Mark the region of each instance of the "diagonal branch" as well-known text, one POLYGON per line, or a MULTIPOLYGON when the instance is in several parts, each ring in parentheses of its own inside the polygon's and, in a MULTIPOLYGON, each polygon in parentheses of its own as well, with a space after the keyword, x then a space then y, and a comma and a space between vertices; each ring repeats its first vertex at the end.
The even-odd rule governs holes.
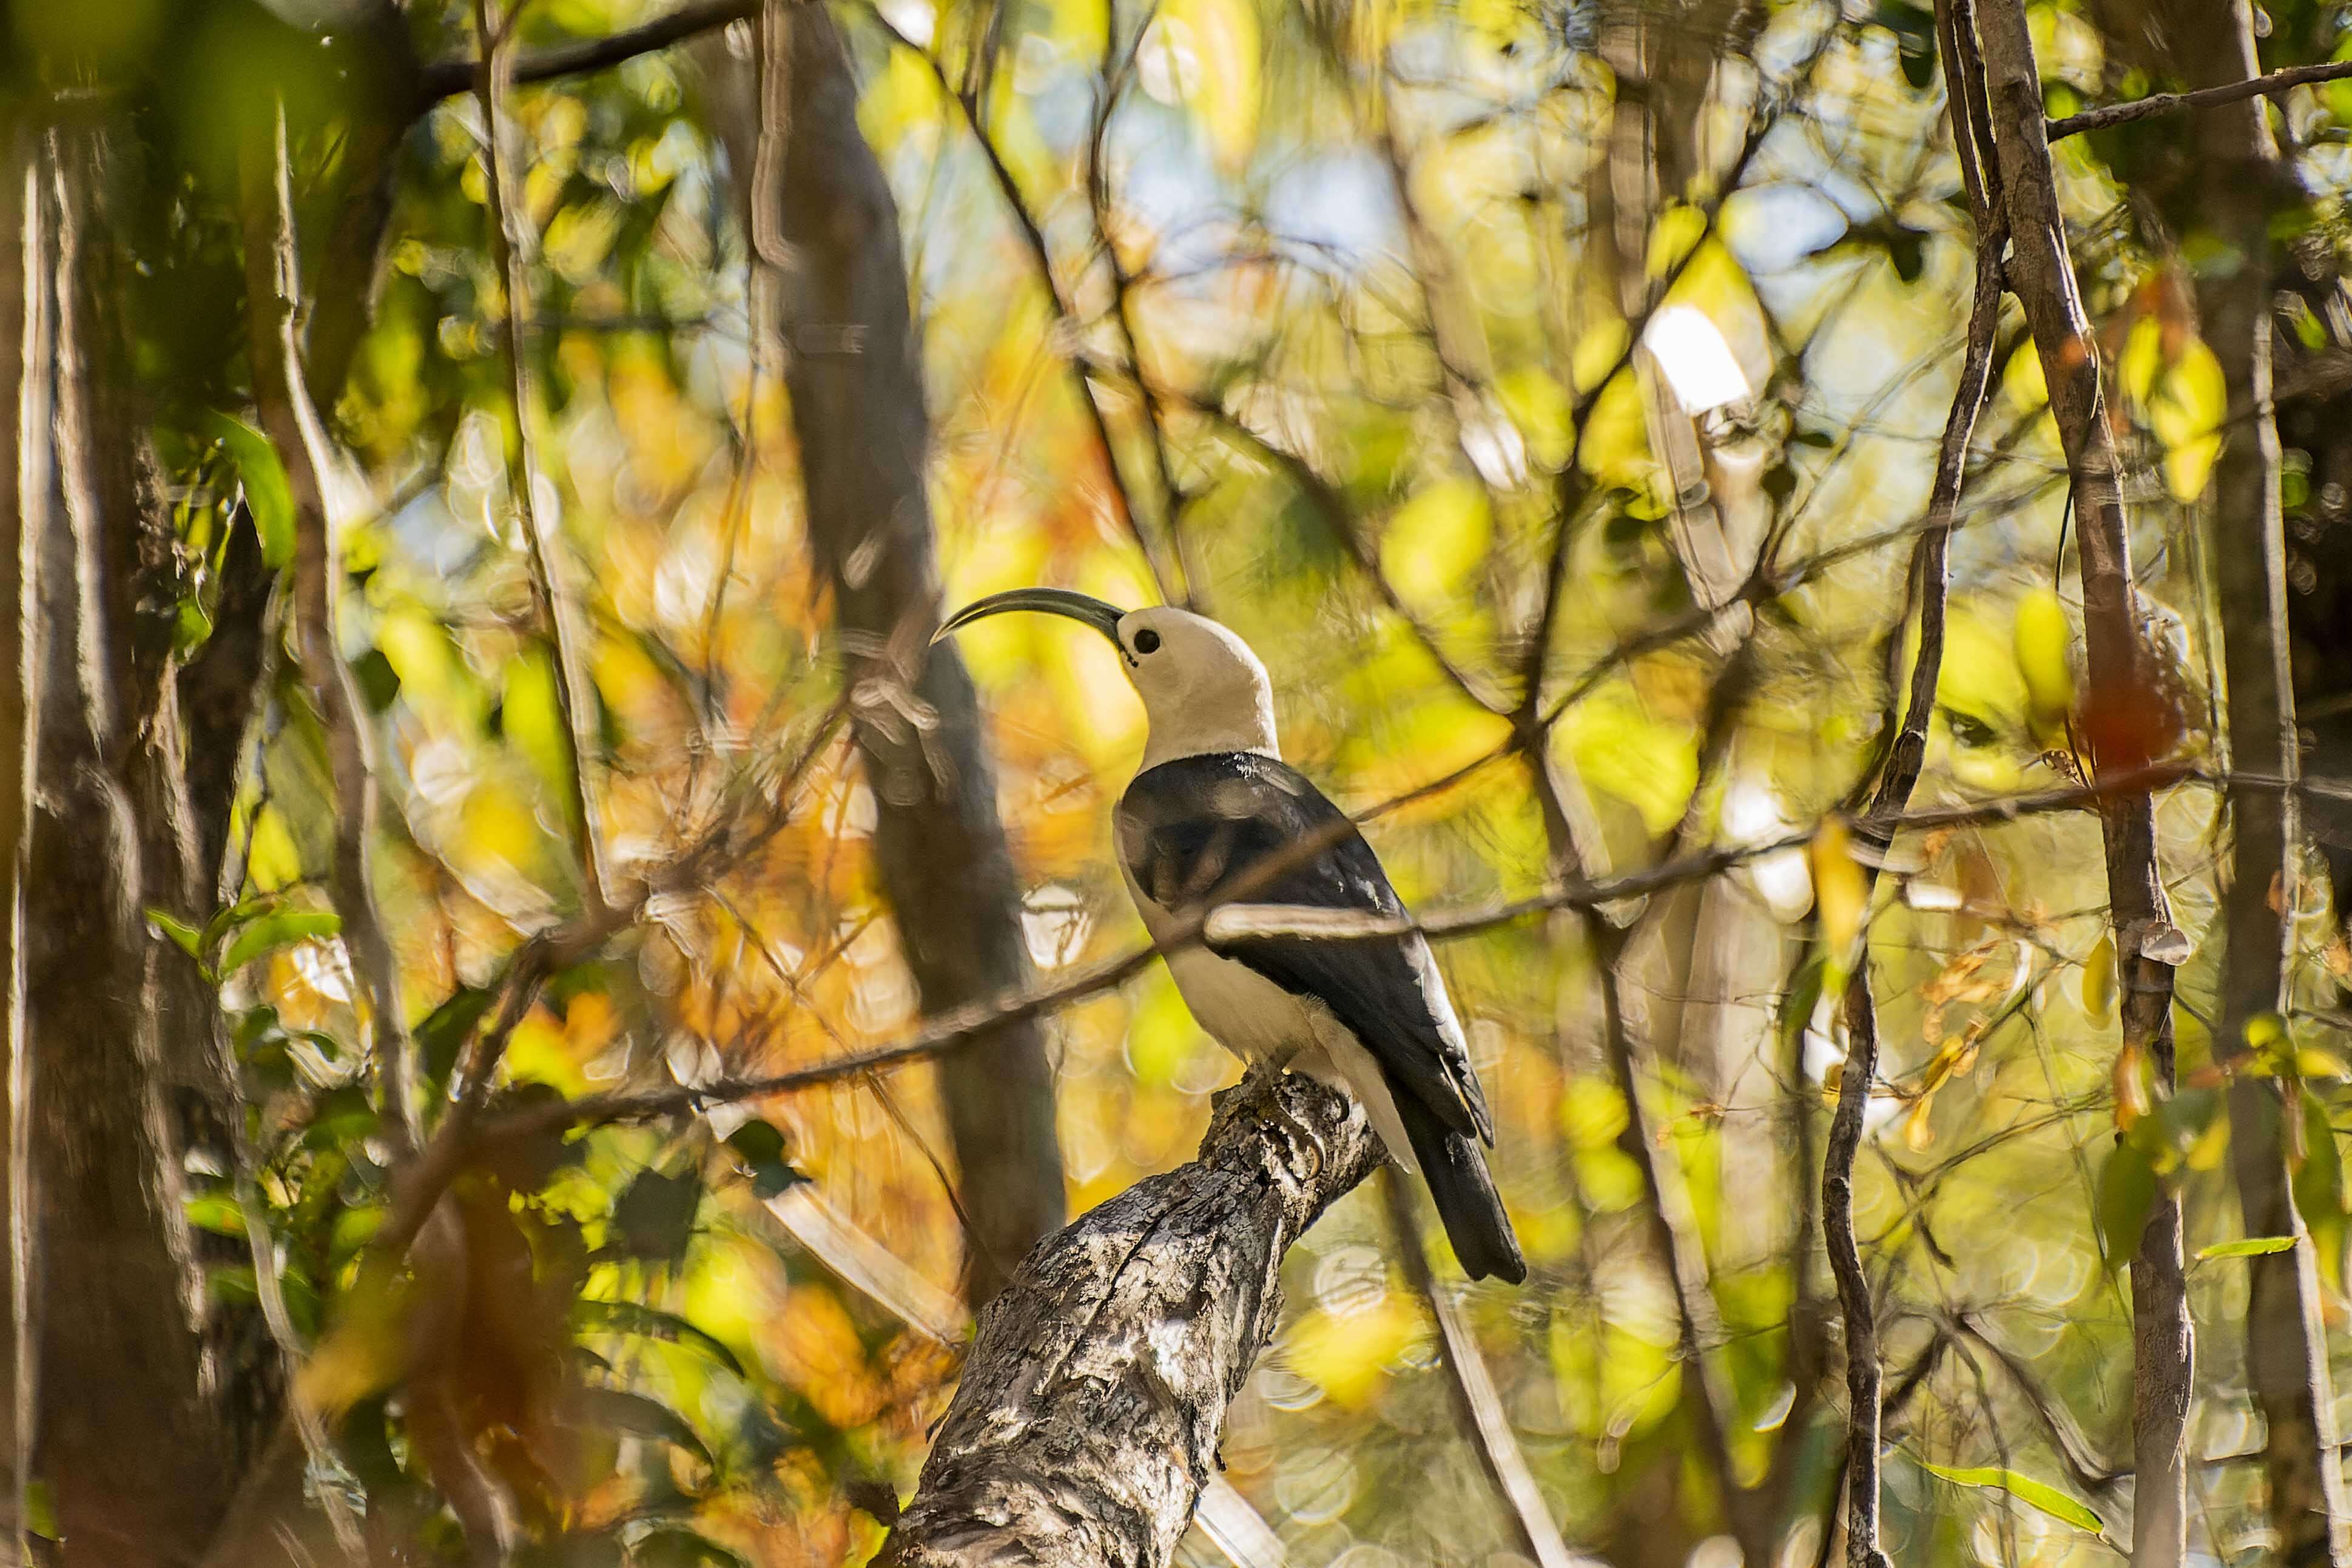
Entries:
POLYGON ((2128 122, 2185 110, 2223 107, 2256 99, 2283 97, 2297 88, 2352 78, 2352 61, 2337 60, 2286 68, 2230 83, 2189 92, 2156 94, 2120 104, 2101 107, 2047 121, 2046 139, 2051 141, 2128 122))
POLYGON ((1198 1158, 1169 1174, 1146 1179, 1040 1245, 988 1310, 913 1499, 876 1563, 894 1568, 938 1568, 1015 1561, 1037 1568, 1091 1568, 1108 1563, 1165 1568, 1214 1469, 1226 1411, 1280 1319, 1279 1263, 1289 1247, 1331 1203, 1367 1178, 1382 1158, 1378 1142, 1350 1101, 1299 1075, 1255 1077, 1222 1094, 1198 1158))
MULTIPOLYGON (((530 1137, 551 1127, 647 1119, 824 1086, 967 1048, 1005 1024, 1033 1019, 1113 988, 1167 953, 1200 943, 1274 936, 1337 941, 1388 940, 1415 933, 1436 942, 1490 932, 1559 911, 1598 911, 1667 889, 1700 882, 1767 856, 1803 848, 1813 836, 1810 831, 1735 847, 1716 847, 1663 861, 1640 872, 1602 879, 1562 878, 1530 897, 1473 905, 1452 913, 1419 918, 1353 917, 1328 909, 1248 904, 1249 889, 1237 888, 1231 902, 1187 915, 1168 940, 1098 962, 1050 987, 1013 991, 938 1015, 899 1040, 856 1054, 759 1079, 721 1081, 703 1087, 593 1095, 507 1115, 480 1126, 478 1142, 530 1137)), ((2213 779, 2176 765, 2051 791, 1917 811, 1879 825, 1903 831, 1981 827, 2096 807, 2113 796, 2213 779)), ((1293 855, 1310 856, 1328 847, 1328 836, 1305 838, 1253 871, 1252 884, 1288 868, 1293 855)), ((707 862, 688 862, 662 888, 682 893, 710 870, 707 862)), ((405 1209, 397 1205, 383 1234, 394 1233, 405 1209)))
MULTIPOLYGON (((669 47, 739 20, 748 20, 758 14, 761 0, 699 0, 621 33, 542 50, 514 63, 513 81, 525 85, 608 68, 669 47)), ((421 108, 439 99, 475 90, 478 66, 473 59, 434 61, 419 70, 415 85, 421 108)))

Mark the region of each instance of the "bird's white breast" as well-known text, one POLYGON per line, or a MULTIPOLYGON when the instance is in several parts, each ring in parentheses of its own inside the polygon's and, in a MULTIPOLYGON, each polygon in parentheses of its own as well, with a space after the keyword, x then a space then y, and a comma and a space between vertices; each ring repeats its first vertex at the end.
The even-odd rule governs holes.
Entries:
MULTIPOLYGON (((1382 1071, 1361 1041, 1320 1002, 1291 993, 1243 963, 1196 943, 1167 953, 1169 970, 1196 1022, 1229 1051, 1245 1062, 1301 1071, 1361 1103, 1390 1153, 1409 1173, 1420 1170, 1382 1071)), ((1147 928, 1156 942, 1172 943, 1180 924, 1162 907, 1144 894, 1122 867, 1122 874, 1147 928)))

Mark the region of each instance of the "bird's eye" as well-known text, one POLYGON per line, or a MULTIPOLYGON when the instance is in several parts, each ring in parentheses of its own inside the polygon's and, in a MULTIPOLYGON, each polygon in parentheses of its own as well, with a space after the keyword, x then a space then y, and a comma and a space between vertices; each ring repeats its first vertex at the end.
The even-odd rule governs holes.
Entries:
POLYGON ((1134 648, 1139 653, 1149 654, 1158 651, 1162 643, 1159 633, 1150 629, 1138 631, 1134 639, 1134 648))

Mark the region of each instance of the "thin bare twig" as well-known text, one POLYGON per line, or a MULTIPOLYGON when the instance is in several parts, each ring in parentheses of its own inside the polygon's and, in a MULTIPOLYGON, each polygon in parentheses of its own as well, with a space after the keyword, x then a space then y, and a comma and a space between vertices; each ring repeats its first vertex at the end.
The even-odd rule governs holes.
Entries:
POLYGON ((2252 99, 2282 97, 2296 88, 2352 78, 2352 61, 2339 60, 2284 68, 2240 81, 2189 92, 2157 94, 2120 104, 2100 107, 2047 121, 2046 140, 2052 141, 2144 119, 2181 111, 2227 106, 2252 99))
POLYGON ((543 516, 540 503, 541 483, 534 430, 538 397, 529 353, 530 220, 509 186, 505 99, 513 69, 509 50, 514 28, 529 0, 501 20, 496 0, 474 0, 481 54, 475 83, 483 119, 485 193, 491 257, 501 277, 508 328, 504 343, 516 427, 519 480, 511 485, 520 518, 533 593, 547 629, 555 664, 555 695, 572 755, 565 782, 577 838, 575 848, 587 910, 603 909, 609 884, 590 776, 599 747, 594 689, 584 659, 578 611, 564 578, 555 520, 543 516))
MULTIPOLYGON (((1705 225, 1696 239, 1647 294, 1646 308, 1627 321, 1626 340, 1612 364, 1575 400, 1570 415, 1570 446, 1556 477, 1555 535, 1541 601, 1522 655, 1520 710, 1524 727, 1542 708, 1545 667, 1566 594, 1573 549, 1590 485, 1580 461, 1592 410, 1613 382, 1633 365, 1651 320, 1684 274, 1715 236, 1724 203, 1733 194, 1788 106, 1810 81, 1814 69, 1839 35, 1836 25, 1823 27, 1806 56, 1791 71, 1784 93, 1764 112, 1752 114, 1739 149, 1713 194, 1701 207, 1705 225)), ((1706 608, 1699 626, 1710 626, 1739 600, 1706 608)), ((1541 723, 1546 729, 1563 707, 1556 707, 1541 723)))
MULTIPOLYGON (((869 17, 896 46, 908 51, 929 70, 942 93, 956 104, 1038 274, 1056 331, 1067 337, 1074 346, 1083 327, 1055 273, 1050 246, 988 127, 983 106, 958 91, 937 57, 905 36, 878 8, 868 5, 869 17)), ((1145 530, 1124 476, 1118 448, 1085 358, 1073 352, 1072 366, 1078 382, 1079 399, 1101 452, 1107 477, 1125 524, 1166 603, 1182 603, 1185 590, 1145 530)))
POLYGON ((1406 1273, 1438 1324, 1440 1352, 1458 1415, 1481 1466, 1509 1516, 1519 1544, 1540 1568, 1597 1568, 1592 1560, 1573 1552, 1565 1542, 1522 1454, 1474 1333, 1432 1270, 1412 1195, 1394 1166, 1382 1169, 1382 1192, 1406 1273))
POLYGON ((1135 315, 1136 276, 1128 268, 1111 233, 1112 197, 1105 150, 1110 121, 1126 85, 1132 77, 1144 36, 1158 15, 1156 1, 1136 26, 1126 50, 1118 49, 1116 13, 1108 13, 1096 107, 1086 146, 1085 174, 1093 243, 1110 270, 1115 307, 1107 316, 1118 328, 1122 342, 1127 377, 1139 394, 1151 435, 1155 471, 1163 508, 1160 521, 1184 587, 1186 607, 1204 611, 1195 570, 1186 550, 1181 517, 1188 497, 1174 471, 1163 406, 1144 368, 1140 336, 1135 315))
MULTIPOLYGON (((701 34, 757 15, 762 0, 700 0, 636 26, 613 35, 542 50, 515 63, 513 81, 529 84, 608 68, 687 41, 701 34)), ((435 61, 422 68, 418 78, 420 108, 475 89, 479 67, 473 59, 435 61)))
MULTIPOLYGON (((290 1385, 308 1350, 291 1322, 285 1294, 276 1243, 260 1193, 251 1177, 241 1147, 235 1189, 254 1270, 257 1294, 266 1325, 278 1354, 290 1385)), ((347 1564, 356 1568, 368 1561, 364 1527, 342 1488, 331 1483, 319 1486, 317 1495, 347 1564)), ((320 1413, 312 1403, 298 1397, 288 1400, 288 1416, 314 1470, 328 1471, 336 1460, 332 1441, 320 1413)))
POLYGON ((1859 1147, 1878 1055, 1876 1016, 1868 990, 1865 962, 1858 962, 1844 1001, 1849 1039, 1837 1105, 1827 1141, 1822 1204, 1824 1238, 1844 1326, 1845 1375, 1849 1402, 1845 1484, 1848 1560, 1853 1568, 1891 1568, 1878 1541, 1883 1374, 1873 1298, 1854 1236, 1852 1153, 1859 1147))
POLYGON ((243 151, 242 190, 255 393, 263 427, 278 453, 294 506, 293 611, 298 657, 324 734, 337 804, 331 888, 341 932, 369 1009, 375 1064, 395 1142, 411 1147, 422 1136, 395 957, 373 892, 369 863, 379 812, 373 737, 335 633, 336 545, 319 462, 301 413, 306 401, 298 337, 300 285, 282 110, 270 143, 252 138, 243 151))
POLYGON ((468 1040, 452 1073, 456 1097, 426 1145, 394 1172, 392 1203, 383 1225, 370 1243, 370 1268, 395 1268, 431 1216, 448 1186, 477 1151, 478 1125, 488 1090, 512 1032, 528 1014, 546 979, 593 952, 639 918, 651 900, 695 889, 771 839, 787 820, 794 785, 822 753, 848 713, 850 698, 845 691, 814 729, 798 756, 769 789, 762 814, 738 835, 740 820, 730 813, 656 877, 629 897, 583 913, 568 924, 527 943, 509 958, 499 983, 499 1006, 489 1028, 468 1040))
MULTIPOLYGON (((1918 639, 1904 716, 1861 830, 1881 865, 1894 835, 1879 825, 1904 813, 1922 772, 1942 669, 1948 599, 1949 543, 1976 423, 1989 401, 2003 284, 2001 260, 2007 223, 1996 203, 1992 172, 1981 162, 1985 128, 1970 89, 1969 55, 1958 46, 1959 18, 1968 0, 1938 0, 1936 21, 1952 78, 1953 130, 1979 230, 1974 286, 1963 368, 1944 430, 1926 521, 1911 562, 1912 589, 1918 606, 1918 639)), ((1827 1252, 1843 1321, 1849 1409, 1846 1476, 1848 1555, 1854 1568, 1885 1568, 1887 1560, 1878 1542, 1882 1376, 1874 1305, 1853 1229, 1853 1168, 1877 1072, 1879 1038, 1866 942, 1853 957, 1843 1005, 1848 1026, 1848 1051, 1824 1153, 1821 1207, 1827 1252)), ((1865 913, 1880 871, 1866 872, 1862 905, 1865 913)))

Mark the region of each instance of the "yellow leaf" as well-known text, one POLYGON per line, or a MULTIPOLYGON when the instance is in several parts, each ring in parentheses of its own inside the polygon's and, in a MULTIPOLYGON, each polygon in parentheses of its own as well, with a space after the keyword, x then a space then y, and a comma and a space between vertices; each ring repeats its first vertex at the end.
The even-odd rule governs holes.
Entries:
POLYGON ((468 677, 444 625, 415 607, 396 606, 384 612, 376 628, 376 644, 400 678, 403 698, 421 712, 442 712, 457 696, 468 677))
POLYGON ((1168 0, 1160 8, 1160 16, 1181 25, 1187 31, 1195 60, 1195 85, 1188 94, 1220 163, 1231 173, 1245 162, 1255 144, 1260 113, 1262 44, 1257 15, 1250 0, 1168 0))
POLYGON ((1318 1308, 1299 1321, 1289 1334, 1284 1356, 1290 1370, 1321 1388, 1333 1402, 1348 1409, 1362 1408, 1378 1390, 1389 1365, 1415 1343, 1425 1330, 1419 1312, 1392 1293, 1369 1310, 1339 1315, 1318 1308))
POLYGON ((342 1302, 337 1322, 295 1376, 294 1397, 307 1408, 333 1416, 368 1396, 395 1385, 404 1377, 414 1358, 408 1323, 414 1290, 365 1272, 342 1302))
POLYGON ((1652 465, 1646 416, 1638 385, 1631 374, 1620 374, 1612 380, 1593 400, 1579 453, 1579 466, 1604 486, 1640 486, 1652 465))
POLYGON ((1708 217, 1701 208, 1685 204, 1676 204, 1660 214, 1654 226, 1647 258, 1647 276, 1654 281, 1664 279, 1704 238, 1708 229, 1708 217))
POLYGON ((503 730, 552 792, 551 798, 569 805, 572 740, 563 720, 554 662, 545 650, 535 649, 509 662, 502 707, 503 730))
POLYGON ((1044 32, 1049 38, 1068 47, 1077 58, 1091 60, 1103 55, 1109 22, 1109 7, 1105 0, 1052 0, 1046 9, 1050 19, 1044 32))
POLYGON ((1164 1088, 1171 1085, 1197 1054, 1212 1044, 1192 1016, 1164 968, 1155 966, 1137 986, 1137 996, 1126 1035, 1126 1055, 1139 1082, 1150 1088, 1164 1088))
POLYGON ((1630 329, 1622 319, 1612 317, 1582 333, 1570 354, 1570 371, 1573 384, 1578 392, 1590 392, 1604 377, 1618 368, 1629 342, 1630 329))
POLYGON ((273 892, 299 881, 303 873, 300 854, 281 814, 273 807, 264 806, 255 818, 247 854, 247 874, 258 891, 273 892))
POLYGON ((2111 1015, 2116 1000, 2116 956, 2113 936, 2105 933, 2084 962, 2082 982, 2082 995, 2084 1010, 2095 1021, 2104 1021, 2111 1015))
POLYGON ((1526 442, 1530 455, 1543 467, 1557 468, 1566 458, 1573 434, 1572 400, 1568 391, 1542 367, 1531 365, 1507 371, 1496 379, 1496 393, 1526 442))
POLYGON ((2017 407, 2025 410, 2038 409, 2047 404, 2049 400, 2046 382, 2038 353, 2020 352, 2011 355, 2003 377, 2003 390, 2017 407))
POLYGON ((1622 683, 1605 687, 1571 710, 1555 734, 1569 748, 1577 772, 1590 787, 1634 806, 1651 833, 1667 832, 1680 821, 1698 778, 1696 738, 1687 727, 1647 710, 1631 685, 1622 683))
POLYGON ((2201 1172, 2218 1169, 2228 1146, 2230 1136, 2230 1123, 2227 1115, 2215 1115, 2187 1150, 2184 1162, 2189 1169, 2201 1172))
POLYGON ((2242 1028, 2242 1039, 2262 1072, 2276 1075, 2291 1063, 2292 1056, 2284 1019, 2275 1012, 2264 1012, 2249 1019, 2242 1028))
POLYGON ((1623 1099, 1611 1084, 1588 1077, 1570 1077, 1562 1086, 1559 1112, 1560 1127, 1575 1147, 1587 1150, 1612 1146, 1631 1121, 1623 1099))
POLYGON ((2331 1051, 2315 1047, 2303 1047, 2294 1051, 2295 1071, 2304 1078, 2341 1079, 2352 1076, 2352 1068, 2348 1068, 2343 1059, 2331 1051))
POLYGON ((2184 502, 2192 501, 2203 492, 2222 444, 2220 434, 2210 434, 2187 441, 2167 452, 2164 465, 2168 488, 2175 499, 2184 502))
POLYGON ((1423 601, 1453 591, 1485 558, 1492 531, 1491 509, 1484 488, 1474 481, 1465 477, 1449 479, 1424 488, 1396 511, 1380 542, 1381 570, 1408 601, 1423 601))
POLYGON ((2011 644, 2013 638, 2003 638, 1997 624, 1964 607, 1955 607, 1948 617, 1943 660, 1938 674, 1937 695, 1941 706, 1969 716, 1999 735, 2014 736, 2022 727, 2029 706, 2028 688, 2011 644))
POLYGON ((2144 1053, 2137 1043, 2126 1043, 2117 1053, 2112 1071, 2116 1104, 2115 1118, 2117 1129, 2127 1131, 2151 1109, 2148 1065, 2144 1053))
POLYGON ((2164 378, 2160 395, 2179 407, 2195 430, 2210 431, 2220 426, 2227 413, 2226 379, 2221 365, 2210 346, 2192 338, 2184 344, 2164 378))
POLYGON ((2058 592, 2043 585, 2030 591, 2018 601, 2011 636, 2015 659, 2026 686, 2032 716, 2041 724, 2059 722, 2074 709, 2075 683, 2072 660, 2073 629, 2058 592))
POLYGON ((2154 316, 2147 316, 2134 323, 2117 361, 2117 379, 2126 396, 2136 402, 2145 403, 2150 396, 2161 361, 2160 337, 2162 325, 2154 316))
POLYGON ((1852 856, 1851 837, 1842 820, 1833 817, 1825 821, 1808 847, 1821 933, 1832 965, 1840 974, 1850 973, 1853 949, 1861 931, 1869 884, 1862 868, 1852 856))
POLYGON ((910 49, 890 48, 877 78, 858 99, 858 117, 862 131, 881 153, 887 154, 905 138, 935 135, 944 100, 931 70, 910 49))

